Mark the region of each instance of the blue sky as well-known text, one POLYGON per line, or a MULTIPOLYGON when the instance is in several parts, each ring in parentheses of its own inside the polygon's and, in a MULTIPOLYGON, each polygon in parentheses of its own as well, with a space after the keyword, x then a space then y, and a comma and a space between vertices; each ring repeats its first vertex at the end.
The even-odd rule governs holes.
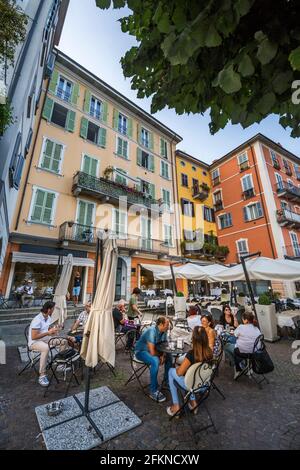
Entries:
MULTIPOLYGON (((129 48, 135 44, 135 39, 127 34, 122 33, 118 19, 126 14, 126 10, 101 10, 96 7, 95 0, 71 0, 59 48, 79 63, 101 78, 144 109, 150 112, 150 99, 137 99, 135 91, 130 89, 130 80, 124 78, 119 60, 129 48)), ((300 155, 300 139, 294 139, 279 125, 277 116, 270 116, 258 125, 254 125, 245 130, 239 125, 230 125, 213 136, 208 131, 209 116, 193 115, 176 115, 175 110, 165 109, 163 111, 156 113, 155 117, 183 137, 183 141, 179 144, 179 148, 208 163, 215 159, 220 157, 257 133, 261 132, 297 155, 300 155)))

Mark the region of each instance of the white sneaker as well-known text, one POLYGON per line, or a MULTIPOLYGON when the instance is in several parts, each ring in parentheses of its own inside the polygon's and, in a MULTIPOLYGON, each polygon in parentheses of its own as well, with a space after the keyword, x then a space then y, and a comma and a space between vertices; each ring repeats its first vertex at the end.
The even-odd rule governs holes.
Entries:
POLYGON ((46 387, 49 385, 49 381, 46 375, 42 376, 40 376, 38 380, 38 382, 41 386, 46 387))

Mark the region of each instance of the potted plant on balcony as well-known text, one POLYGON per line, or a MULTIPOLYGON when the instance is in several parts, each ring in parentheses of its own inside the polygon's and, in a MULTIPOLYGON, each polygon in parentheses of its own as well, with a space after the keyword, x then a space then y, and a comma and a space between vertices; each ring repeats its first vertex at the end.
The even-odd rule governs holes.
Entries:
POLYGON ((208 183, 203 182, 201 185, 202 190, 206 192, 209 192, 210 189, 208 185, 206 184, 208 183))
POLYGON ((114 171, 114 170, 113 166, 107 166, 103 172, 103 177, 108 180, 109 178, 110 180, 112 175, 114 171))
POLYGON ((257 315, 261 332, 264 336, 265 340, 270 341, 275 341, 278 339, 277 330, 277 321, 275 308, 275 304, 271 300, 270 296, 268 292, 267 292, 260 295, 259 298, 258 303, 256 307, 257 315))
POLYGON ((216 247, 216 256, 222 258, 226 258, 226 257, 229 253, 229 248, 227 246, 223 246, 221 245, 216 247))

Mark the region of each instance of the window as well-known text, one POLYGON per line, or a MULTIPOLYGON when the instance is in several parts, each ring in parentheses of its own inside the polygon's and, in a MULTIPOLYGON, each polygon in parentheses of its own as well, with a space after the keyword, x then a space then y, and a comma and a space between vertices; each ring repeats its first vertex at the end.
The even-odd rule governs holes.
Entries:
POLYGON ((165 142, 165 140, 161 138, 160 141, 160 154, 162 157, 167 159, 168 157, 168 144, 166 140, 165 142))
POLYGON ((30 128, 27 138, 25 148, 25 158, 28 153, 31 145, 31 144, 33 133, 33 132, 32 128, 30 128))
POLYGON ((219 225, 220 229, 224 229, 228 227, 232 226, 232 220, 231 213, 227 213, 219 216, 219 225))
POLYGON ((293 189, 294 187, 293 181, 289 179, 288 178, 287 183, 288 187, 293 189))
POLYGON ((300 180, 300 165, 294 163, 294 167, 295 173, 297 179, 300 180))
POLYGON ((123 185, 126 186, 128 185, 128 180, 126 176, 128 172, 120 168, 115 168, 115 174, 114 172, 115 177, 114 178, 115 182, 123 185))
POLYGON ((102 102, 93 96, 92 95, 90 102, 90 109, 89 114, 97 119, 101 119, 102 106, 102 102))
POLYGON ((281 208, 284 210, 288 210, 290 209, 288 203, 286 201, 282 201, 281 199, 280 205, 281 203, 281 208))
POLYGON ((75 119, 76 113, 73 111, 69 110, 63 106, 55 102, 47 97, 43 113, 43 117, 55 124, 70 131, 70 132, 74 132, 75 123, 75 119))
POLYGON ((170 247, 173 246, 173 245, 172 227, 173 226, 164 224, 164 244, 170 247))
POLYGON ((260 202, 258 202, 244 207, 244 220, 247 221, 254 220, 263 216, 263 212, 262 207, 260 202))
POLYGON ((208 222, 214 222, 215 220, 214 211, 213 209, 206 206, 203 206, 203 214, 204 220, 206 220, 208 222))
POLYGON ((218 191, 213 194, 215 204, 222 202, 222 195, 221 191, 218 191))
POLYGON ((193 171, 197 171, 197 168, 194 166, 192 166, 192 169, 193 171))
POLYGON ((240 262, 240 257, 243 256, 247 255, 249 253, 248 244, 248 240, 246 239, 241 239, 236 242, 238 255, 240 262))
POLYGON ((170 208, 171 204, 170 195, 170 191, 166 190, 167 189, 162 189, 162 194, 163 204, 169 208, 170 208))
POLYGON ((163 161, 161 161, 161 176, 166 179, 170 179, 169 172, 169 164, 163 161))
POLYGON ((238 156, 238 161, 239 165, 243 165, 241 164, 248 162, 248 158, 247 153, 244 153, 238 156))
POLYGON ((196 235, 194 231, 192 230, 186 230, 186 228, 183 232, 184 236, 184 240, 187 241, 195 241, 196 239, 196 235))
POLYGON ((141 217, 141 248, 145 250, 151 250, 152 248, 152 234, 151 219, 146 217, 141 217))
POLYGON ((252 175, 248 174, 250 175, 247 175, 241 179, 243 191, 247 191, 254 188, 253 187, 252 175))
POLYGON ((128 160, 129 158, 129 142, 126 140, 120 137, 117 137, 117 146, 116 151, 117 155, 122 157, 128 160))
POLYGON ((24 164, 24 158, 22 154, 21 153, 21 145, 22 135, 20 131, 17 135, 16 141, 15 142, 11 160, 9 170, 9 178, 10 186, 16 189, 18 189, 20 184, 21 177, 24 164))
POLYGON ((77 215, 76 220, 80 227, 77 227, 77 236, 81 241, 88 240, 91 235, 86 232, 86 227, 92 227, 94 223, 95 204, 82 200, 78 200, 77 209, 77 215))
POLYGON ((146 181, 140 179, 139 190, 145 194, 149 196, 153 199, 155 199, 155 185, 146 181))
POLYGON ((142 167, 150 171, 154 172, 154 156, 143 150, 139 148, 137 148, 137 164, 142 167))
POLYGON ((53 217, 54 208, 54 204, 56 196, 56 193, 49 191, 41 189, 35 189, 33 196, 33 201, 30 219, 29 221, 43 224, 52 225, 54 216, 53 217))
POLYGON ((190 201, 182 198, 181 200, 182 214, 188 216, 194 217, 194 206, 193 202, 190 201))
POLYGON ((150 135, 149 131, 144 128, 142 128, 141 131, 141 143, 144 147, 149 148, 150 146, 150 135))
POLYGON ((72 88, 72 83, 68 80, 61 76, 60 75, 58 82, 56 93, 57 96, 62 99, 68 102, 71 100, 72 88))
POLYGON ((113 219, 112 223, 113 231, 119 238, 127 238, 127 213, 121 211, 117 209, 113 209, 113 219))
POLYGON ((192 178, 192 184, 193 188, 197 188, 197 190, 199 186, 199 182, 198 179, 192 178))
POLYGON ((283 179, 281 175, 276 173, 275 172, 275 176, 277 189, 283 189, 284 187, 283 183, 283 179))
POLYGON ((31 116, 32 105, 33 99, 33 92, 32 94, 28 96, 27 107, 27 118, 30 118, 31 116))
POLYGON ((202 172, 203 176, 207 176, 207 172, 205 171, 202 172))
POLYGON ((83 158, 82 167, 82 171, 87 174, 91 176, 97 177, 98 171, 98 160, 88 155, 84 155, 83 158))
POLYGON ((42 155, 40 161, 40 168, 59 174, 61 169, 62 156, 64 148, 62 144, 59 144, 49 139, 45 139, 42 151, 42 155))
POLYGON ((106 146, 106 129, 98 126, 95 124, 89 121, 85 118, 83 117, 81 121, 81 125, 80 136, 85 139, 95 144, 100 147, 105 148, 106 146))
POLYGON ((289 163, 286 159, 283 159, 283 162, 286 174, 288 174, 290 176, 292 175, 292 171, 291 167, 289 163))
POLYGON ((290 232, 290 236, 294 253, 295 256, 299 257, 300 255, 300 246, 298 240, 297 234, 293 232, 290 232))
POLYGON ((127 135, 128 129, 127 130, 128 124, 128 120, 126 116, 120 113, 119 112, 118 119, 118 131, 123 134, 127 135))
POLYGON ((180 164, 182 167, 185 167, 186 165, 184 161, 181 161, 180 164))
POLYGON ((11 182, 11 186, 16 189, 18 190, 20 186, 23 169, 25 160, 23 155, 21 154, 20 153, 17 157, 16 164, 16 168, 11 182))
POLYGON ((270 153, 272 161, 274 168, 279 169, 280 169, 280 164, 275 152, 272 150, 271 149, 270 153))
POLYGON ((212 173, 212 182, 213 186, 217 185, 220 181, 220 171, 218 167, 217 169, 213 170, 212 173))
POLYGON ((181 176, 181 185, 184 187, 188 187, 188 177, 187 175, 182 173, 181 176))

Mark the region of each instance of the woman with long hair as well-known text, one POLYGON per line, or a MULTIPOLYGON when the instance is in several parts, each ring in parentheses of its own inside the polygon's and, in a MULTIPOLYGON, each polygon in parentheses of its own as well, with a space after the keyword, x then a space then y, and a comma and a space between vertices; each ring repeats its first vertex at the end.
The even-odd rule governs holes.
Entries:
POLYGON ((235 315, 233 315, 231 308, 229 304, 225 304, 224 303, 222 313, 219 322, 226 330, 226 327, 227 325, 232 328, 237 328, 239 325, 238 321, 235 315))
MULTIPOLYGON (((167 408, 168 415, 173 416, 180 408, 177 389, 175 383, 175 381, 185 389, 185 384, 184 377, 190 366, 196 363, 200 363, 211 362, 213 355, 212 351, 209 345, 208 338, 205 329, 202 327, 196 327, 193 329, 192 340, 192 348, 186 355, 181 365, 177 369, 172 367, 169 371, 169 385, 172 397, 172 405, 167 408)), ((189 405, 191 411, 195 408, 197 404, 194 396, 192 394, 189 405)), ((194 412, 197 412, 197 407, 194 412)))

